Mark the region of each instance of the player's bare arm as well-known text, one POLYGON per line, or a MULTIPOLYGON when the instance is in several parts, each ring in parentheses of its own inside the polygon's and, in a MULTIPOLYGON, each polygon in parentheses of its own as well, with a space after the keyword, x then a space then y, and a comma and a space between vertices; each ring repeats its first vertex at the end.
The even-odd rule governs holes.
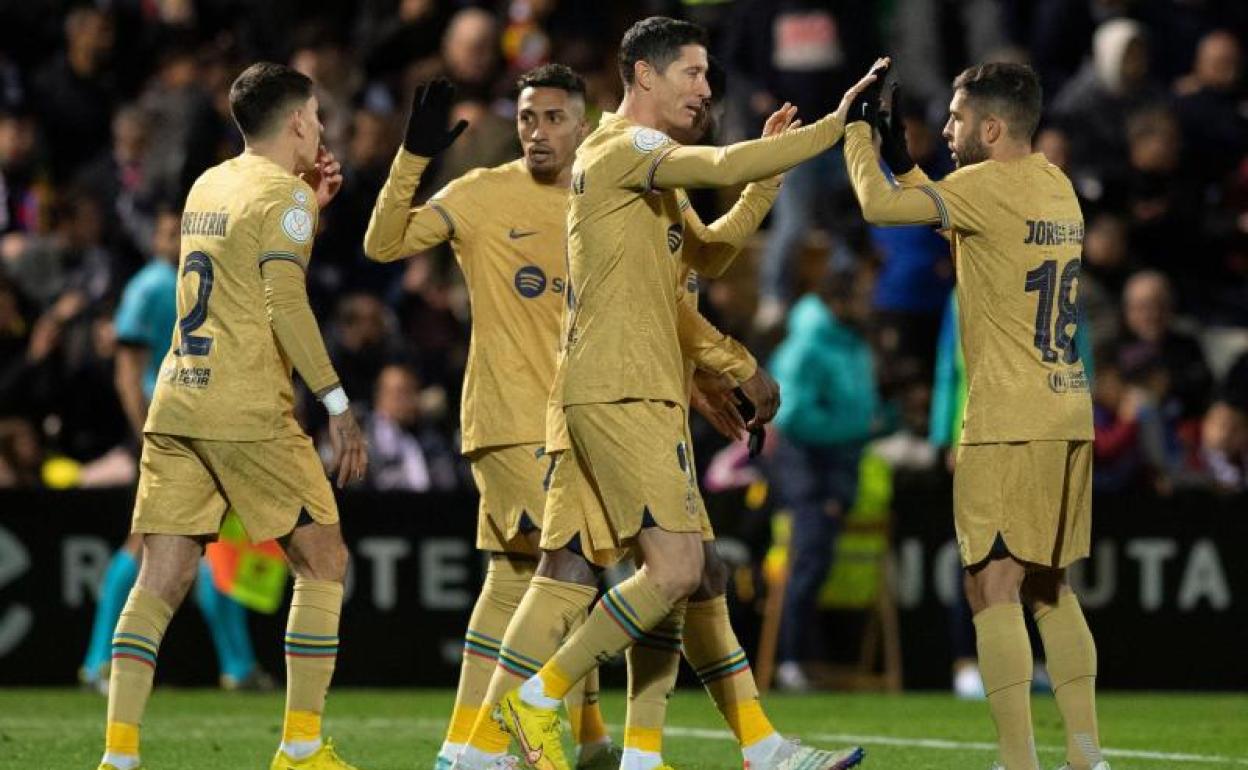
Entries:
POLYGON ((453 128, 447 128, 454 92, 454 86, 444 78, 420 84, 414 94, 403 143, 392 164, 390 173, 376 201, 365 236, 364 250, 369 259, 384 262, 397 260, 436 245, 454 236, 454 227, 444 212, 439 211, 436 204, 410 208, 410 202, 424 171, 434 157, 449 147, 468 126, 467 121, 460 120, 453 128))

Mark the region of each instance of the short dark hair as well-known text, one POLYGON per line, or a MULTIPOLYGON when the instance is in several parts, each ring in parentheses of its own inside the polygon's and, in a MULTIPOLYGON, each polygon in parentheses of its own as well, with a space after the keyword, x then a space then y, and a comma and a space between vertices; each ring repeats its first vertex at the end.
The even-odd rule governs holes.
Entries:
POLYGON ((619 50, 619 64, 621 76, 627 87, 634 83, 634 66, 639 61, 644 61, 661 72, 679 57, 681 47, 688 45, 708 46, 707 32, 701 27, 688 22, 660 16, 651 16, 635 23, 624 33, 619 50))
POLYGON ((1029 65, 1006 62, 990 62, 966 68, 953 82, 954 91, 961 89, 966 92, 967 98, 980 104, 991 103, 986 109, 999 113, 1009 126, 1011 134, 1017 138, 1030 139, 1035 132, 1041 116, 1042 104, 1042 89, 1036 72, 1029 65))
POLYGON ((582 76, 566 65, 555 63, 549 63, 537 67, 522 74, 517 80, 516 84, 518 92, 528 88, 557 88, 565 91, 570 95, 576 95, 584 99, 586 95, 586 84, 582 76))
POLYGON ((262 136, 271 128, 274 120, 293 103, 306 101, 313 94, 313 82, 305 75, 287 66, 269 62, 259 62, 245 69, 232 83, 229 94, 231 113, 244 137, 262 136))

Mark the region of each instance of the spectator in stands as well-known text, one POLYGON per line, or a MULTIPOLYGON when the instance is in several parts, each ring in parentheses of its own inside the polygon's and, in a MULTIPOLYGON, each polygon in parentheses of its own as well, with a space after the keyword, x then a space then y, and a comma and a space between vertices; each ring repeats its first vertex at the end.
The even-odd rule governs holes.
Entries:
POLYGON ((816 598, 831 565, 832 551, 842 518, 856 500, 859 460, 865 444, 879 425, 880 405, 875 383, 873 354, 862 331, 869 315, 873 276, 866 266, 850 271, 830 273, 817 293, 808 294, 795 304, 789 316, 787 336, 774 353, 770 367, 785 396, 775 422, 777 438, 767 471, 778 507, 788 510, 792 518, 788 577, 783 608, 778 656, 777 683, 782 689, 806 690, 810 685, 801 666, 816 624, 816 598))
POLYGON ((1092 55, 1077 75, 1065 84, 1052 103, 1052 112, 1066 129, 1072 141, 1073 180, 1082 195, 1095 202, 1101 198, 1106 175, 1121 169, 1126 160, 1125 121, 1128 114, 1142 107, 1162 101, 1165 94, 1149 76, 1148 49, 1143 26, 1131 19, 1117 18, 1099 25, 1094 35, 1092 55))
MULTIPOLYGON (((0 239, 10 232, 27 233, 38 229, 40 208, 37 197, 40 189, 38 182, 39 170, 35 157, 37 129, 33 116, 16 106, 0 106, 0 239)), ((18 250, 20 242, 15 239, 7 249, 18 250)))
MULTIPOLYGON (((75 185, 92 198, 103 214, 107 240, 139 253, 151 252, 157 192, 155 185, 157 175, 149 163, 148 140, 152 118, 141 107, 132 104, 120 108, 112 120, 112 145, 81 170, 76 179, 75 185)), ((168 190, 172 198, 177 190, 168 190)))
MULTIPOLYGON (((809 121, 834 111, 844 91, 878 53, 872 10, 865 4, 820 2, 812 0, 749 0, 742 5, 735 22, 726 63, 736 79, 749 91, 748 104, 756 125, 785 101, 799 106, 802 115, 809 121)), ((760 301, 754 324, 759 331, 772 331, 782 323, 794 290, 795 265, 801 246, 815 223, 827 225, 830 212, 817 210, 828 206, 832 197, 848 188, 845 169, 839 146, 789 171, 773 209, 773 224, 760 267, 760 301)))
POLYGON ((1133 485, 1141 472, 1142 460, 1139 444, 1138 414, 1142 405, 1140 393, 1129 386, 1124 379, 1116 347, 1103 345, 1096 348, 1097 374, 1093 382, 1093 417, 1095 434, 1094 451, 1094 484, 1098 491, 1120 491, 1133 485))
POLYGON ((331 357, 339 374, 343 388, 366 403, 371 403, 370 395, 384 366, 398 356, 400 351, 397 344, 395 322, 391 313, 375 296, 364 293, 355 293, 346 296, 338 303, 327 335, 331 357))
POLYGON ((1248 490, 1248 412, 1224 400, 1218 400, 1213 403, 1200 424, 1199 439, 1188 457, 1180 482, 1197 484, 1223 492, 1233 493, 1248 490))
POLYGON ((1191 166, 1203 182, 1220 182, 1248 151, 1248 121, 1238 89, 1241 61, 1241 45, 1235 35, 1225 30, 1216 30, 1206 35, 1200 42, 1192 72, 1177 82, 1175 88, 1177 97, 1174 106, 1184 137, 1185 162, 1191 166))
POLYGON ((427 73, 436 71, 439 48, 447 20, 448 8, 434 0, 399 0, 396 8, 386 3, 362 4, 359 22, 356 32, 357 50, 364 52, 361 58, 368 79, 385 77, 410 65, 416 70, 414 80, 421 80, 427 73))
POLYGON ((501 64, 499 39, 500 33, 499 22, 495 15, 483 8, 470 6, 459 11, 451 18, 443 38, 442 53, 446 76, 461 90, 478 94, 491 95, 501 73, 501 64))
POLYGON ((1079 302, 1090 325, 1090 340, 1096 348, 1116 341, 1121 333, 1121 312, 1119 300, 1131 266, 1128 255, 1127 229, 1124 219, 1113 214, 1103 213, 1093 217, 1086 223, 1083 260, 1079 278, 1079 302))
POLYGON ((1126 173, 1114 195, 1113 203, 1124 210, 1129 231, 1129 244, 1133 253, 1145 263, 1163 270, 1169 269, 1173 279, 1177 279, 1180 295, 1190 307, 1195 307, 1204 290, 1198 280, 1209 276, 1218 268, 1218 260, 1203 248, 1206 242, 1199 234, 1201 200, 1190 170, 1181 165, 1181 135, 1177 121, 1167 107, 1156 106, 1133 113, 1127 120, 1128 166, 1126 173), (1181 270, 1172 270, 1173 256, 1198 246, 1181 270))
POLYGON ((422 395, 419 381, 412 368, 401 364, 389 364, 383 368, 377 379, 373 400, 373 410, 365 422, 369 451, 368 484, 375 489, 420 492, 453 490, 458 486, 457 459, 446 441, 422 415, 422 395))
POLYGON ((110 120, 116 101, 116 88, 106 64, 113 53, 114 29, 111 16, 99 7, 80 4, 66 14, 64 24, 65 48, 34 79, 33 95, 35 108, 48 145, 54 180, 58 182, 68 180, 78 168, 107 146, 110 120))
POLYGON ((25 238, 13 254, 5 254, 6 269, 24 296, 41 308, 46 308, 70 289, 83 293, 89 302, 98 302, 116 290, 125 266, 122 261, 104 242, 103 215, 97 202, 88 195, 76 191, 69 193, 53 212, 53 228, 51 232, 25 238))
MULTIPOLYGON (((1173 314, 1173 299, 1168 279, 1158 271, 1146 270, 1132 275, 1125 285, 1123 304, 1124 330, 1122 341, 1126 345, 1137 345, 1157 359, 1169 382, 1168 390, 1178 403, 1178 416, 1182 419, 1197 417, 1202 414, 1209 401, 1212 385, 1212 377, 1199 342, 1194 338, 1176 329, 1173 314)), ((1137 357, 1142 361, 1146 356, 1141 353, 1137 357)))
POLYGON ((41 474, 44 454, 38 429, 28 420, 21 417, 0 417, 0 488, 23 487, 35 487, 42 485, 41 474))
POLYGON ((219 113, 212 100, 213 96, 206 88, 205 73, 189 41, 174 39, 160 52, 155 72, 138 100, 149 122, 146 161, 153 197, 182 202, 193 183, 203 171, 223 159, 218 156, 218 142, 225 121, 234 129, 233 122, 219 113))
POLYGON ((313 80, 324 127, 322 142, 338 157, 344 156, 353 118, 353 100, 364 83, 362 70, 333 31, 317 24, 313 24, 301 32, 299 41, 290 61, 290 66, 313 80))

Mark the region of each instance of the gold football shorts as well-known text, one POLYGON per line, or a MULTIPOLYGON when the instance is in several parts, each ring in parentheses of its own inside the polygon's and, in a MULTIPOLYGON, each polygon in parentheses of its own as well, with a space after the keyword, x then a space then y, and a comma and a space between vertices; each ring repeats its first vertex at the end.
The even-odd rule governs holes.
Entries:
POLYGON ((954 476, 954 518, 962 565, 973 566, 988 558, 999 535, 1011 555, 1021 561, 1052 568, 1063 568, 1089 554, 1092 488, 1092 446, 1090 441, 1050 441, 961 445, 957 453, 954 476))
POLYGON ((536 556, 537 552, 524 534, 528 527, 522 526, 525 516, 532 527, 542 529, 546 495, 544 486, 553 467, 554 459, 546 454, 542 443, 528 443, 486 448, 473 452, 470 457, 472 473, 480 495, 476 544, 478 549, 494 552, 503 552, 536 556))
POLYGON ((697 491, 683 407, 669 402, 634 400, 609 403, 567 406, 565 411, 572 447, 558 456, 551 481, 543 541, 543 548, 564 546, 574 534, 582 534, 585 554, 617 554, 628 546, 648 518, 663 530, 680 533, 702 533, 705 512, 697 491))
POLYGON ((145 435, 141 458, 139 483, 131 529, 138 533, 173 534, 193 536, 216 535, 228 507, 234 507, 254 543, 286 535, 293 530, 303 510, 319 525, 338 522, 337 506, 323 466, 310 438, 303 434, 262 441, 218 441, 151 433, 145 435))

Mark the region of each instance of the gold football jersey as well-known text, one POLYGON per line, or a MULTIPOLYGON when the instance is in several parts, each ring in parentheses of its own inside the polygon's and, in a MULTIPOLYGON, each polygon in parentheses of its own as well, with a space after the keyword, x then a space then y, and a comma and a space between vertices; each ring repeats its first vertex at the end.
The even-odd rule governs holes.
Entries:
POLYGON ((598 127, 579 148, 573 168, 572 195, 567 217, 569 273, 573 289, 562 386, 564 406, 642 398, 685 404, 684 365, 677 335, 677 287, 685 269, 680 256, 684 236, 682 203, 676 191, 650 190, 650 177, 672 142, 663 134, 607 112, 598 127))
POLYGON ((555 372, 560 335, 560 319, 567 292, 565 234, 568 189, 536 182, 521 159, 492 168, 474 170, 443 187, 424 207, 410 208, 411 195, 428 160, 400 151, 376 204, 366 241, 366 250, 374 259, 399 259, 449 240, 464 276, 472 311, 472 333, 461 402, 462 447, 465 453, 490 446, 542 442, 545 436, 545 404, 555 372))
POLYGON ((961 168, 940 181, 921 186, 937 204, 941 227, 951 232, 956 272, 962 342, 968 385, 962 444, 1040 440, 1089 440, 1093 437, 1090 390, 1081 356, 1092 352, 1078 350, 1074 338, 1078 320, 1078 284, 1084 228, 1081 210, 1069 179, 1040 153, 1012 162, 987 161, 961 168))
POLYGON ((169 352, 165 356, 144 431, 214 440, 249 441, 271 439, 301 432, 293 415, 292 365, 275 338, 267 312, 261 265, 270 259, 289 260, 306 270, 317 226, 318 210, 314 191, 302 180, 261 155, 245 153, 205 171, 194 184, 186 200, 182 221, 177 290, 177 319, 169 352))

